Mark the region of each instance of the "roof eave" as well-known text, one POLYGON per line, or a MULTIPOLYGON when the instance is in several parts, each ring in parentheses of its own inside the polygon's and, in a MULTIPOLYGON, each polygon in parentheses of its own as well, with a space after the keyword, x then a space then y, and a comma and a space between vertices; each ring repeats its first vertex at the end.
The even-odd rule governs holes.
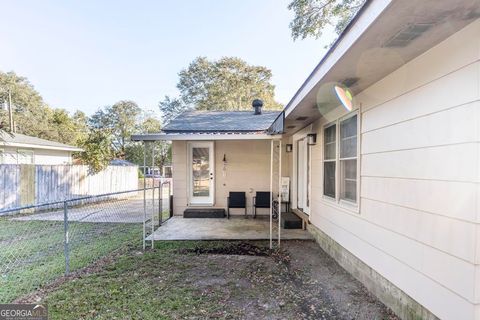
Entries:
POLYGON ((288 116, 309 92, 317 82, 325 76, 325 75, 362 35, 368 28, 381 14, 390 4, 394 0, 377 0, 373 1, 367 0, 365 4, 347 26, 321 60, 307 78, 284 108, 285 115, 288 116))
POLYGON ((280 138, 278 135, 271 135, 264 133, 226 133, 228 132, 220 133, 198 133, 168 133, 148 134, 132 135, 131 138, 132 141, 141 141, 145 142, 160 141, 189 141, 202 140, 206 141, 217 140, 271 140, 280 138))
POLYGON ((50 146, 31 144, 20 143, 10 142, 0 142, 0 147, 13 147, 22 148, 37 149, 48 150, 63 151, 78 152, 82 152, 85 150, 84 149, 76 147, 66 147, 54 146, 50 146))

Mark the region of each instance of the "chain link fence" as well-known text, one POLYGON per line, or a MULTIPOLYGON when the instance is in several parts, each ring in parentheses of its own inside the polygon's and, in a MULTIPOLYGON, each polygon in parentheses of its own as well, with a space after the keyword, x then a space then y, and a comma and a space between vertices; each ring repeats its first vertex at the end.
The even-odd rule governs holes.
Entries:
POLYGON ((84 197, 17 208, 0 211, 0 303, 7 303, 46 284, 63 275, 85 267, 117 250, 133 246, 140 248, 149 245, 153 246, 153 241, 148 242, 144 239, 152 234, 159 225, 171 216, 170 193, 170 183, 164 183, 151 188, 84 197))

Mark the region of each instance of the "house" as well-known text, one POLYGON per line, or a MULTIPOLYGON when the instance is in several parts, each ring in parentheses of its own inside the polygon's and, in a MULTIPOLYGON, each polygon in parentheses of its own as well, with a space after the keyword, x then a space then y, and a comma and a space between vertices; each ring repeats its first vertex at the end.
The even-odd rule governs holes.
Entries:
POLYGON ((172 145, 174 215, 181 215, 186 208, 225 208, 228 191, 247 191, 249 202, 254 192, 269 190, 279 198, 280 177, 290 177, 290 209, 304 220, 321 247, 403 319, 480 319, 480 2, 476 0, 441 1, 369 0, 301 86, 282 112, 192 112, 180 115, 160 133, 133 137, 140 141, 170 140, 172 145))
POLYGON ((48 165, 53 165, 72 164, 72 153, 75 152, 84 151, 81 148, 39 138, 16 133, 10 134, 2 134, 0 142, 0 164, 25 164, 48 165))

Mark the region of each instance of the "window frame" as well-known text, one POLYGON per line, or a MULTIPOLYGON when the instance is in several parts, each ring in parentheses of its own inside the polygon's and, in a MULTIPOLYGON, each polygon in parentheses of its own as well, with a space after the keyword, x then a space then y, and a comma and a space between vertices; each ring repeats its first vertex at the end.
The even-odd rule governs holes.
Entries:
POLYGON ((322 194, 322 198, 325 202, 354 212, 359 214, 360 202, 360 164, 361 156, 360 152, 361 138, 360 132, 361 124, 361 118, 358 110, 354 110, 338 118, 337 119, 326 124, 322 128, 322 194), (356 146, 356 156, 343 158, 340 157, 341 140, 340 131, 342 122, 351 118, 357 115, 357 132, 356 137, 357 141, 356 146), (356 160, 356 202, 350 200, 341 198, 341 162, 347 160, 356 160), (335 196, 334 198, 325 194, 325 162, 335 162, 335 196), (335 160, 325 159, 326 156, 325 151, 326 141, 325 130, 334 125, 336 125, 335 135, 336 133, 335 148, 335 160))
POLYGON ((311 174, 312 160, 312 153, 311 148, 312 146, 308 144, 307 134, 303 134, 296 139, 293 139, 294 145, 294 160, 295 180, 294 184, 295 188, 295 200, 293 207, 305 214, 310 216, 311 210, 311 204, 312 200, 311 188, 312 178, 311 174), (302 180, 303 188, 303 196, 305 196, 305 201, 302 208, 299 207, 299 187, 300 165, 299 161, 300 151, 299 144, 304 143, 303 150, 304 152, 302 161, 304 165, 303 182, 302 180))
POLYGON ((323 126, 322 137, 323 135, 322 148, 322 152, 323 156, 322 161, 322 171, 323 175, 322 188, 322 195, 323 197, 331 200, 335 200, 338 196, 337 183, 337 166, 338 166, 337 162, 338 140, 338 124, 336 120, 327 124, 323 126), (334 188, 335 196, 333 197, 325 194, 325 162, 335 163, 335 177, 334 188), (332 126, 336 126, 335 129, 335 155, 334 159, 326 159, 326 154, 325 150, 327 145, 325 131, 332 126))

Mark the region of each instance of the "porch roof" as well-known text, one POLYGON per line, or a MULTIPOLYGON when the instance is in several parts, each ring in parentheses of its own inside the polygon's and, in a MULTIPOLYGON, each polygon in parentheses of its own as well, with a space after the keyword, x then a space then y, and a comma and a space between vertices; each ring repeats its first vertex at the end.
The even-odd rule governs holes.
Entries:
POLYGON ((162 131, 166 133, 252 133, 265 132, 270 126, 282 111, 264 111, 260 114, 255 114, 251 111, 189 111, 181 114, 164 127, 162 131))

